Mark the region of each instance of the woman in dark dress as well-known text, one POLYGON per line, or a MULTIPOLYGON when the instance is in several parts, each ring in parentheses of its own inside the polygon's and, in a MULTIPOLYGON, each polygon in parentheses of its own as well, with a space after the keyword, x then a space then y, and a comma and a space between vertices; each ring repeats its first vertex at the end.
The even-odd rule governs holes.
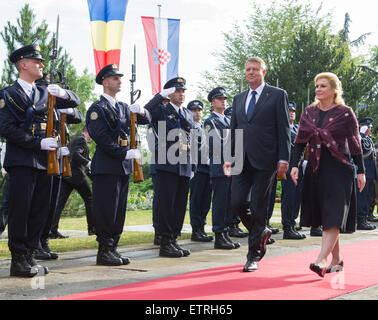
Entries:
POLYGON ((357 168, 357 186, 359 190, 363 189, 366 181, 364 171, 360 138, 357 120, 352 109, 346 106, 342 96, 342 85, 335 73, 319 73, 315 78, 315 87, 316 101, 305 109, 301 117, 298 134, 295 141, 295 147, 292 158, 292 166, 291 177, 296 185, 298 177, 298 163, 301 155, 308 143, 310 160, 306 170, 303 183, 303 191, 301 217, 301 225, 309 227, 323 225, 321 251, 315 262, 310 265, 310 269, 322 277, 327 273, 341 271, 344 264, 340 254, 339 236, 340 232, 355 232, 356 205, 355 200, 356 196, 354 170, 351 161, 351 157, 357 168), (327 258, 332 252, 332 259, 330 264, 327 268, 327 258))

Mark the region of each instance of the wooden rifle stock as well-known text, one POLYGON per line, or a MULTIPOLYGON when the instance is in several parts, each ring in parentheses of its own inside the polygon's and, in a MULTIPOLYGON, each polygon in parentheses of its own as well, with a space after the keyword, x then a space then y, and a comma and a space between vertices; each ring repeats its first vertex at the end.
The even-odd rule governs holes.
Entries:
MULTIPOLYGON (((61 113, 60 116, 60 133, 61 143, 61 147, 67 147, 66 127, 66 119, 67 115, 65 113, 61 113)), ((71 177, 72 175, 72 171, 71 171, 69 155, 65 155, 67 156, 63 156, 62 163, 63 168, 62 173, 64 177, 71 177)))
MULTIPOLYGON (((55 138, 54 125, 54 110, 56 103, 56 98, 50 94, 48 94, 48 118, 46 132, 46 138, 51 138, 49 137, 55 138)), ((60 173, 58 160, 57 155, 57 149, 56 149, 52 151, 48 151, 48 161, 47 174, 50 175, 59 175, 60 173)))
MULTIPOLYGON (((136 131, 137 125, 137 117, 135 113, 131 112, 130 113, 131 128, 130 137, 130 148, 132 149, 136 149, 137 147, 136 131)), ((133 162, 134 165, 133 178, 134 183, 136 183, 144 181, 143 171, 139 159, 134 159, 133 162)))

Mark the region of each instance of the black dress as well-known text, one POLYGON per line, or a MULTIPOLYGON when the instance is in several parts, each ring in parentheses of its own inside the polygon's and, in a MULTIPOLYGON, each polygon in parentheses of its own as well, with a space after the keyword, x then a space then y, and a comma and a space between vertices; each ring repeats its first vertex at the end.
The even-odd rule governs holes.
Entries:
MULTIPOLYGON (((355 231, 356 217, 356 188, 354 174, 354 168, 339 161, 333 157, 326 147, 322 145, 319 169, 317 173, 313 173, 313 168, 310 161, 308 161, 303 181, 300 226, 313 227, 323 226, 323 229, 334 227, 340 228, 341 232, 351 233, 355 231)), ((292 164, 298 163, 300 156, 304 151, 306 144, 296 144, 293 153, 292 164)), ((321 127, 327 111, 320 111, 320 118, 317 127, 321 127)), ((352 158, 356 162, 361 163, 362 159, 352 158)))

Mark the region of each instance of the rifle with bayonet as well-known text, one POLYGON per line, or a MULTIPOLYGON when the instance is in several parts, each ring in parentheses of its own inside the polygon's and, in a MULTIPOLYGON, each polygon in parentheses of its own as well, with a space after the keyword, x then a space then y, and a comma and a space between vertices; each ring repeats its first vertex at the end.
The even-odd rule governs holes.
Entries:
MULTIPOLYGON (((46 137, 57 138, 57 133, 54 127, 54 122, 55 112, 54 110, 56 106, 56 98, 49 93, 48 96, 48 117, 46 131, 46 137)), ((50 84, 54 84, 53 83, 55 76, 55 62, 57 58, 58 52, 58 42, 59 20, 59 15, 57 21, 57 28, 52 40, 53 47, 52 49, 52 53, 50 57, 50 70, 49 72, 50 76, 50 84)), ((56 149, 52 151, 48 151, 48 160, 47 175, 59 175, 60 173, 58 159, 58 150, 56 149)))
MULTIPOLYGON (((134 91, 134 84, 136 80, 136 48, 134 44, 134 62, 132 65, 132 77, 130 81, 131 85, 130 87, 131 105, 133 104, 140 98, 141 92, 139 89, 134 91)), ((130 149, 136 149, 138 144, 137 139, 137 115, 131 111, 130 114, 131 127, 130 136, 130 149)), ((141 164, 139 159, 134 159, 133 162, 134 165, 133 178, 134 183, 140 182, 144 181, 144 178, 141 164)))

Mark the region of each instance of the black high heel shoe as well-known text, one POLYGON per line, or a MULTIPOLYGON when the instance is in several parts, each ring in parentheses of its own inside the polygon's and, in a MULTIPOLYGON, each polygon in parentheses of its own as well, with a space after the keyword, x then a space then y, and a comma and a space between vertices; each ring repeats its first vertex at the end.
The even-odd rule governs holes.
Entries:
POLYGON ((321 277, 324 277, 325 274, 327 269, 326 267, 322 268, 318 265, 314 263, 311 263, 310 266, 310 270, 316 273, 321 277))
POLYGON ((343 271, 343 266, 344 264, 342 259, 339 263, 339 264, 333 266, 327 267, 326 272, 327 273, 331 273, 343 271))

